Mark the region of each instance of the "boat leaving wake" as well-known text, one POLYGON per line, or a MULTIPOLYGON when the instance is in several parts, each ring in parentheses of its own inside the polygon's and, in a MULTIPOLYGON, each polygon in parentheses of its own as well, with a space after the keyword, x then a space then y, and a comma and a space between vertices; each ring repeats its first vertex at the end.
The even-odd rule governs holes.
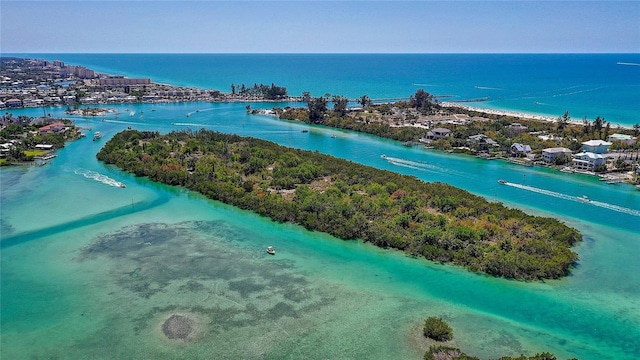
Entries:
POLYGON ((397 166, 428 172, 439 173, 453 174, 459 177, 469 177, 462 173, 454 170, 448 169, 425 163, 421 162, 412 161, 399 158, 389 157, 383 154, 382 158, 386 160, 391 164, 397 166))
POLYGON ((115 180, 105 175, 101 174, 97 172, 84 169, 76 169, 74 172, 75 174, 84 176, 85 178, 94 180, 110 186, 124 188, 126 187, 124 183, 115 180))
POLYGON ((537 193, 571 201, 579 202, 587 205, 591 205, 627 214, 640 217, 640 210, 631 209, 616 205, 593 200, 589 200, 588 198, 584 197, 579 197, 551 191, 530 186, 518 184, 507 182, 501 182, 501 184, 537 193))

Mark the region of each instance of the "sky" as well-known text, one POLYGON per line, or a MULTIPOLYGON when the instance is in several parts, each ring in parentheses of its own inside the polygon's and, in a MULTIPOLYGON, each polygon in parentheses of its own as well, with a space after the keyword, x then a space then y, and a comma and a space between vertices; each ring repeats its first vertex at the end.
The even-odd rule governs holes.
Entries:
POLYGON ((640 53, 640 1, 363 1, 140 1, 61 1, 57 0, 11 1, 0 0, 0 53, 316 53, 640 53))

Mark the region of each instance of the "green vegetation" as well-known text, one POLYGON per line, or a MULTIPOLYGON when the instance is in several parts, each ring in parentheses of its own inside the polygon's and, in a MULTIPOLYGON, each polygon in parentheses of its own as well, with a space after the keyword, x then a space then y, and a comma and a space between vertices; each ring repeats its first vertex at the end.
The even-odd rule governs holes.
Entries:
MULTIPOLYGON (((557 118, 555 122, 543 121, 506 115, 489 114, 458 107, 442 107, 435 97, 422 89, 418 89, 407 101, 399 101, 392 104, 372 104, 367 95, 357 99, 363 110, 347 111, 344 97, 338 96, 308 97, 307 108, 274 108, 280 119, 292 120, 367 133, 404 142, 414 142, 425 137, 428 131, 425 127, 407 126, 417 123, 446 128, 452 131, 450 138, 433 141, 430 145, 441 150, 449 150, 453 148, 468 146, 468 136, 484 134, 498 143, 503 152, 514 143, 518 143, 530 145, 534 153, 541 153, 542 149, 562 146, 577 152, 581 147, 581 143, 593 139, 605 139, 613 132, 637 136, 640 132, 640 124, 634 125, 633 129, 612 128, 609 122, 598 116, 591 122, 585 118, 582 124, 573 123, 568 112, 557 118), (432 124, 438 120, 432 116, 449 116, 460 114, 483 119, 462 124, 440 123, 432 124), (527 131, 509 126, 515 122, 525 126, 527 131), (554 136, 546 141, 537 137, 540 133, 554 136), (328 109, 330 100, 334 105, 333 110, 328 109)), ((628 145, 618 142, 612 144, 611 150, 636 150, 640 148, 640 144, 628 145)), ((477 151, 484 150, 475 145, 473 150, 477 151)))
MULTIPOLYGON (((432 345, 427 351, 424 356, 425 360, 480 360, 478 357, 468 355, 456 348, 447 346, 437 345, 432 345)), ((557 360, 556 356, 547 352, 538 353, 533 356, 529 356, 521 355, 517 357, 504 356, 499 358, 498 360, 557 360)), ((569 359, 572 360, 578 360, 576 359, 569 359)))
POLYGON ((261 97, 268 100, 276 100, 283 99, 287 97, 287 88, 278 86, 272 83, 271 85, 259 84, 255 83, 252 87, 248 87, 244 84, 236 85, 231 83, 231 93, 234 95, 238 94, 245 96, 252 96, 261 97))
POLYGON ((423 332, 425 336, 434 340, 439 341, 450 341, 453 337, 453 330, 445 321, 440 318, 432 317, 428 317, 425 321, 423 332))
POLYGON ((361 239, 381 247, 390 247, 434 261, 456 264, 477 272, 517 279, 557 278, 568 274, 570 268, 579 257, 569 248, 582 238, 578 232, 555 219, 531 216, 443 183, 425 183, 415 178, 372 168, 318 153, 287 148, 267 141, 202 130, 195 132, 173 132, 162 136, 156 132, 142 132, 130 130, 119 133, 108 142, 98 154, 98 159, 138 175, 171 185, 179 185, 199 192, 210 198, 253 211, 279 222, 293 222, 311 230, 322 231, 343 239, 361 239))
POLYGON ((3 119, 10 123, 0 131, 0 143, 10 142, 11 144, 7 152, 2 154, 5 156, 0 166, 12 165, 12 163, 21 162, 32 161, 35 156, 43 155, 51 151, 36 150, 36 145, 41 144, 53 145, 54 150, 65 146, 66 141, 73 140, 79 136, 79 129, 73 125, 71 121, 67 119, 55 119, 48 117, 44 117, 37 119, 32 117, 20 116, 14 118, 12 114, 8 114, 3 119), (56 122, 64 123, 64 129, 56 133, 40 133, 39 128, 45 123, 50 124, 56 122))

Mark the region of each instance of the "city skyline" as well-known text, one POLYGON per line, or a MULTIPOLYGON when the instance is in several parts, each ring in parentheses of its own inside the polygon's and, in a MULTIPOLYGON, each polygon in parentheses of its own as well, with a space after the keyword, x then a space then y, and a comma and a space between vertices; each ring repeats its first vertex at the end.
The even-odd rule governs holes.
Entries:
POLYGON ((640 1, 489 1, 294 1, 126 1, 6 1, 2 0, 0 49, 2 53, 635 53, 640 52, 640 1))

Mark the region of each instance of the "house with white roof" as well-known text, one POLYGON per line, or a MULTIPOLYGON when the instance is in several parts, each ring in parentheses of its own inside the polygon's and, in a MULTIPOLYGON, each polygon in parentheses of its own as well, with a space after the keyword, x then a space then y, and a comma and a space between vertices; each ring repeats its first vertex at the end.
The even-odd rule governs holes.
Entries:
POLYGON ((606 160, 606 156, 599 154, 591 152, 580 152, 582 153, 575 154, 572 160, 572 164, 575 170, 582 171, 594 171, 596 167, 600 166, 605 164, 606 160))
POLYGON ((613 142, 618 141, 624 144, 629 145, 634 145, 636 142, 637 138, 630 136, 632 135, 620 134, 616 134, 609 135, 608 140, 609 142, 613 142))
POLYGON ((590 140, 582 143, 583 151, 585 152, 589 152, 599 154, 603 154, 607 153, 609 148, 612 144, 612 143, 606 141, 600 140, 590 140))
POLYGON ((509 150, 512 155, 517 156, 527 156, 532 150, 530 146, 531 145, 527 145, 518 143, 513 143, 515 144, 512 144, 509 150))
POLYGON ((542 156, 543 160, 547 163, 554 163, 557 157, 561 156, 565 156, 568 160, 571 156, 572 152, 570 149, 562 147, 556 147, 554 148, 547 148, 542 150, 542 156))

